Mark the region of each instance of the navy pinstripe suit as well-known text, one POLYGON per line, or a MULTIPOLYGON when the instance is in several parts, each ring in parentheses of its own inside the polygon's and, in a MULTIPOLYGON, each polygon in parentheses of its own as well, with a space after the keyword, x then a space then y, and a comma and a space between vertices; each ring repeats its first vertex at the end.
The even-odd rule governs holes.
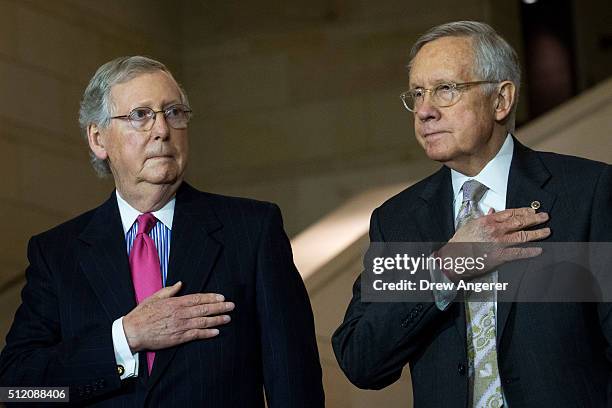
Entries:
POLYGON ((22 300, 0 359, 0 385, 69 385, 71 401, 76 404, 115 407, 149 406, 264 407, 264 393, 270 408, 324 407, 324 398, 312 312, 304 285, 293 263, 290 245, 283 228, 279 208, 272 204, 199 192, 184 182, 177 194, 168 272, 168 286, 180 280, 185 284, 179 295, 202 292, 218 292, 236 304, 231 323, 220 328, 220 335, 214 338, 192 342, 159 351, 150 378, 141 359, 139 378, 121 381, 117 372, 111 334, 112 322, 136 306, 117 202, 114 194, 101 206, 31 239, 28 250, 30 264, 26 271, 27 283, 22 294, 22 300))

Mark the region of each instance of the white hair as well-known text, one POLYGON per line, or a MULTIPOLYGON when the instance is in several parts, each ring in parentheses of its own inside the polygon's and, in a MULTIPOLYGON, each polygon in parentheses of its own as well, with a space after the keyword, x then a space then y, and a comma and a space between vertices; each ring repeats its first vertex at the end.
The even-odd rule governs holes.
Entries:
MULTIPOLYGON (((516 89, 515 98, 510 117, 508 121, 509 131, 514 131, 515 114, 520 86, 521 74, 520 66, 516 52, 492 27, 485 23, 474 21, 458 21, 440 25, 432 28, 418 38, 411 50, 408 64, 409 74, 414 59, 419 50, 428 43, 444 37, 469 37, 472 41, 474 52, 474 73, 478 80, 494 81, 498 82, 505 81, 510 81, 514 84, 516 89)), ((489 95, 497 88, 495 84, 482 86, 489 95)))

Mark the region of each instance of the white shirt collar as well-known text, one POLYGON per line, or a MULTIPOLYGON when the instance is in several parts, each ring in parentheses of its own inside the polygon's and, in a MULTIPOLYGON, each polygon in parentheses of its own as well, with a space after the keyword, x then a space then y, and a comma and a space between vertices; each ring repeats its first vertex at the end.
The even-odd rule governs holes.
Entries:
MULTIPOLYGON (((125 235, 129 231, 136 220, 138 216, 143 214, 134 208, 122 198, 118 191, 116 189, 116 195, 121 218, 122 223, 125 235)), ((169 229, 172 230, 172 225, 175 206, 176 199, 174 196, 170 201, 159 210, 151 213, 169 229)))
POLYGON ((470 177, 451 169, 451 173, 453 190, 453 198, 461 203, 463 197, 458 197, 462 192, 462 186, 468 180, 473 179, 488 187, 487 196, 490 192, 498 197, 503 198, 505 208, 505 201, 507 190, 508 179, 514 148, 514 143, 511 134, 508 134, 503 144, 498 152, 493 159, 489 161, 481 171, 475 177, 470 177))

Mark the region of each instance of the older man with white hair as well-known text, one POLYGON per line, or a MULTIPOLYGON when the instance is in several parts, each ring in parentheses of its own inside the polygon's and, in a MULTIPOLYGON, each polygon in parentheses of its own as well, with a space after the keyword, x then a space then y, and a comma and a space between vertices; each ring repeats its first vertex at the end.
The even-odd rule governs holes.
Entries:
POLYGON ((517 243, 546 242, 612 242, 612 171, 610 165, 574 157, 534 151, 524 146, 512 135, 521 73, 514 49, 487 24, 463 20, 434 27, 418 39, 412 49, 408 76, 409 90, 401 95, 405 108, 413 115, 416 138, 429 158, 444 165, 440 170, 388 200, 372 213, 369 237, 373 243, 411 243, 441 245, 431 256, 443 259, 466 259, 460 243, 493 248, 484 268, 465 275, 451 268, 434 266, 427 271, 437 286, 418 300, 401 302, 362 301, 364 275, 353 286, 353 297, 342 323, 332 338, 335 354, 347 377, 360 388, 381 389, 398 380, 405 365, 410 366, 415 408, 476 408, 607 407, 612 403, 612 317, 610 304, 563 301, 535 303, 498 301, 496 283, 502 278, 516 289, 530 286, 529 262, 540 253, 538 248, 516 248, 517 243), (442 284, 461 281, 487 283, 494 289, 480 295, 442 284))
POLYGON ((21 303, 0 358, 0 385, 15 387, 67 386, 71 402, 113 407, 140 406, 264 407, 264 395, 269 407, 324 407, 324 400, 312 312, 304 285, 293 263, 290 245, 283 228, 279 208, 273 204, 200 192, 183 181, 188 157, 188 127, 192 112, 185 93, 162 63, 143 56, 118 58, 101 66, 88 84, 81 103, 80 124, 87 139, 94 167, 100 175, 111 174, 117 187, 108 200, 99 207, 32 238, 28 248, 29 265, 21 303))

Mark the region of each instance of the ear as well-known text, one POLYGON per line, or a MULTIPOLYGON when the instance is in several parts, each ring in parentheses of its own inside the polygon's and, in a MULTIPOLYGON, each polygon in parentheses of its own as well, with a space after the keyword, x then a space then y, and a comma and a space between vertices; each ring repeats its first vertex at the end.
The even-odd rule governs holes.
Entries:
POLYGON ((508 81, 503 81, 496 96, 495 101, 495 108, 494 112, 496 121, 503 122, 510 114, 514 105, 515 100, 516 90, 515 86, 512 82, 508 81))
POLYGON ((90 124, 87 129, 88 143, 91 150, 97 158, 101 160, 105 160, 108 158, 108 154, 105 148, 105 138, 97 124, 90 124))

